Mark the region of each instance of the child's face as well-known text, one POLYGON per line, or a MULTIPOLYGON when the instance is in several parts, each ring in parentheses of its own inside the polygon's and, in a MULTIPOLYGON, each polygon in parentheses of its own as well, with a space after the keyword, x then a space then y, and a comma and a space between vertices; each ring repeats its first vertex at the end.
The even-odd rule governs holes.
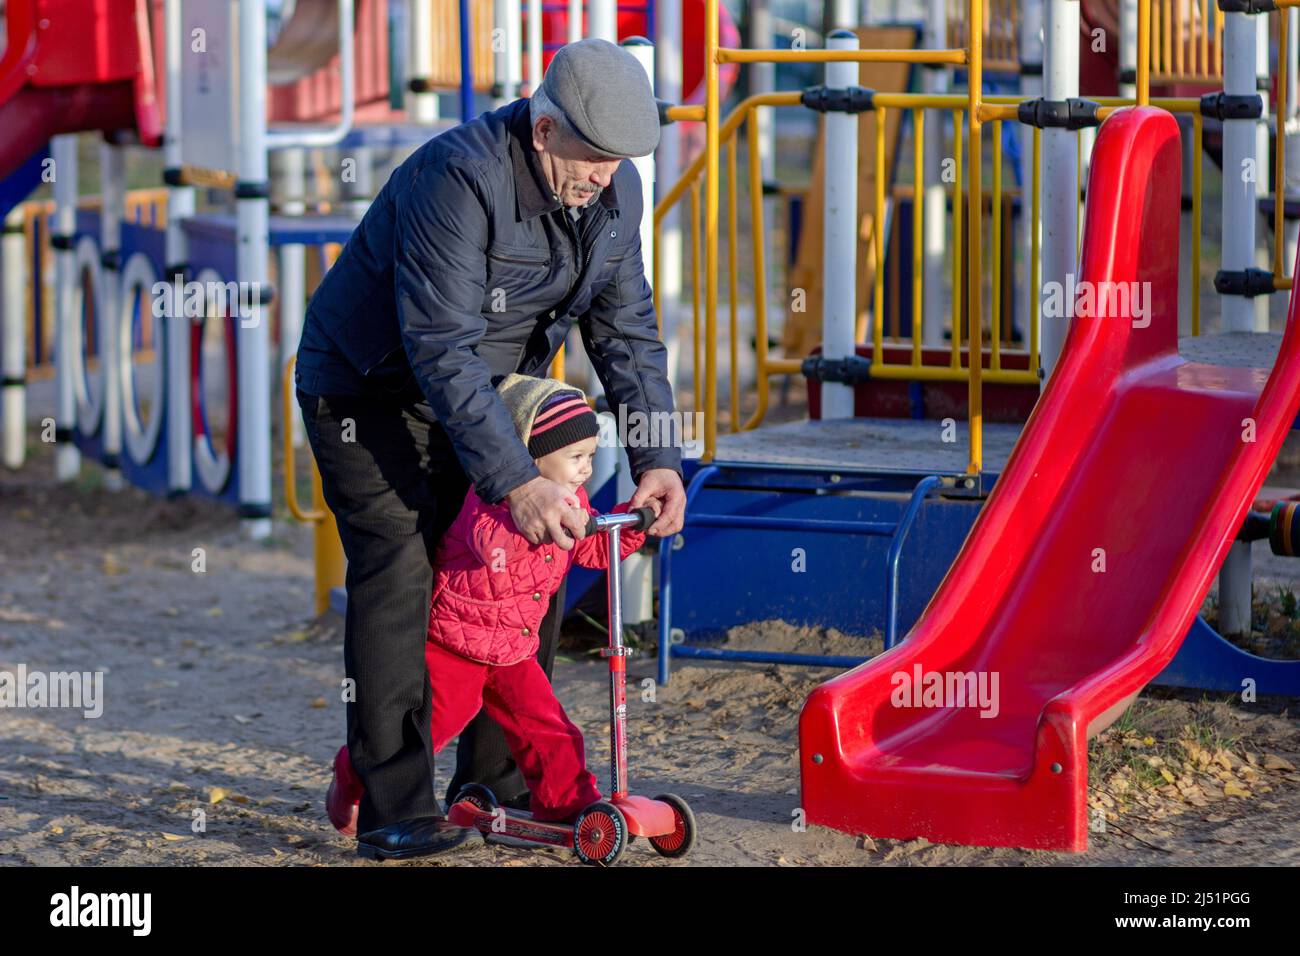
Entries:
POLYGON ((597 436, 591 437, 566 446, 535 460, 537 466, 542 476, 563 485, 575 493, 591 477, 593 457, 597 448, 597 436))

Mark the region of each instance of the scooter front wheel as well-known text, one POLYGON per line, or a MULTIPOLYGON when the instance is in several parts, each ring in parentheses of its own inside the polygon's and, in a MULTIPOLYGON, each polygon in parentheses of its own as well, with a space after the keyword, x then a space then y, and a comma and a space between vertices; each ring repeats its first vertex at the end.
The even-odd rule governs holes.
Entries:
POLYGON ((673 833, 648 838, 654 849, 661 855, 668 858, 683 858, 692 848, 695 842, 697 830, 696 823, 689 805, 681 798, 673 794, 662 794, 654 798, 656 802, 663 802, 673 809, 675 826, 673 833))
POLYGON ((626 819, 621 811, 611 803, 599 801, 585 808, 574 822, 574 850, 582 862, 591 865, 608 867, 617 863, 628 844, 629 833, 626 819))

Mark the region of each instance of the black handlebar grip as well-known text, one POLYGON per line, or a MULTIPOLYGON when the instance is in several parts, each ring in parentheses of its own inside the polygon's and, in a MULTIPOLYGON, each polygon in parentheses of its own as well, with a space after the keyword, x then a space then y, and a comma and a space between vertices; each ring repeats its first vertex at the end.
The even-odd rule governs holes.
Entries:
POLYGON ((596 519, 596 515, 589 513, 584 534, 586 536, 590 536, 596 533, 597 529, 596 519))
POLYGON ((634 528, 639 531, 645 531, 654 523, 657 517, 652 507, 648 506, 644 506, 635 510, 641 519, 634 528))

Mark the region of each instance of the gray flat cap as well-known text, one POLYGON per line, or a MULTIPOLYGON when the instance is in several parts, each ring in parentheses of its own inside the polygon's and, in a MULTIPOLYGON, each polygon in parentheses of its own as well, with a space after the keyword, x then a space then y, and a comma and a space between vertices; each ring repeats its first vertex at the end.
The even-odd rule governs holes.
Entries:
POLYGON ((565 45, 556 52, 544 76, 542 88, 551 101, 563 111, 578 134, 596 151, 612 158, 643 156, 655 151, 660 135, 658 107, 646 72, 633 55, 607 40, 588 38, 565 45))

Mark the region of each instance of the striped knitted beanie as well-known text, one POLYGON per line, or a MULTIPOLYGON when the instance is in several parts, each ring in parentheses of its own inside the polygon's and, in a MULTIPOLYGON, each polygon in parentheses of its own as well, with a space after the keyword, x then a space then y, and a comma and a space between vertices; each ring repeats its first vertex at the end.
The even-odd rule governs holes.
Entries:
POLYGON ((499 383, 498 392, 511 415, 519 435, 533 458, 538 458, 571 444, 599 434, 598 420, 581 391, 566 383, 553 379, 544 379, 512 373, 499 383))

